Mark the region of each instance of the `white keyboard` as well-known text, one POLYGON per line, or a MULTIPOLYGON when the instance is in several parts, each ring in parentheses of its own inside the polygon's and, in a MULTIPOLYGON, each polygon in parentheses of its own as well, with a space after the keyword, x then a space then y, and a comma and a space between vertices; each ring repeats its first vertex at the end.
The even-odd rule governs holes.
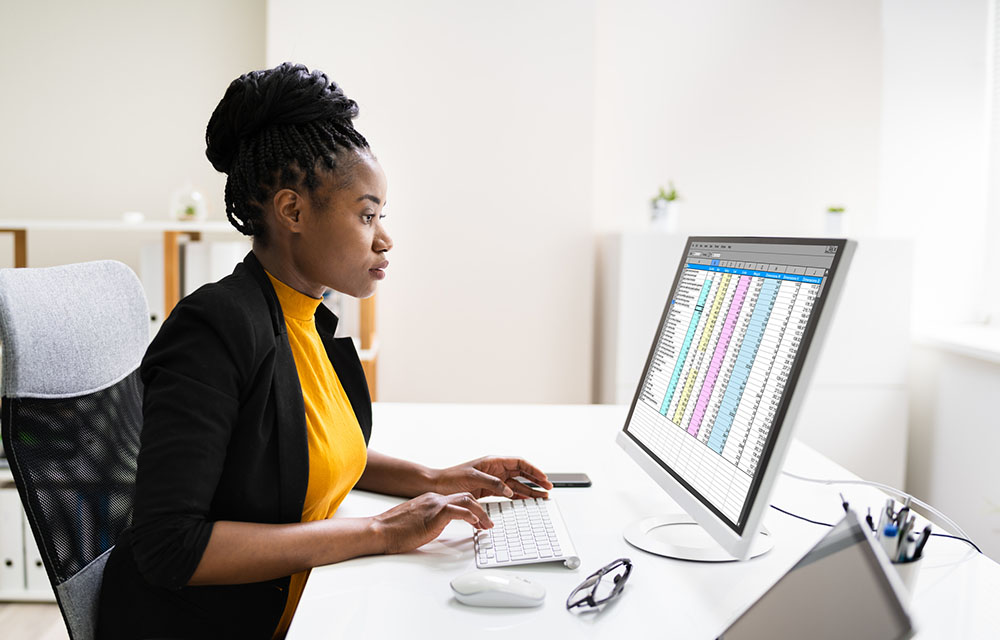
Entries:
POLYGON ((494 525, 493 529, 476 531, 474 541, 477 568, 484 568, 561 561, 570 569, 575 569, 580 563, 560 512, 554 500, 530 498, 521 500, 487 501, 481 503, 494 525))

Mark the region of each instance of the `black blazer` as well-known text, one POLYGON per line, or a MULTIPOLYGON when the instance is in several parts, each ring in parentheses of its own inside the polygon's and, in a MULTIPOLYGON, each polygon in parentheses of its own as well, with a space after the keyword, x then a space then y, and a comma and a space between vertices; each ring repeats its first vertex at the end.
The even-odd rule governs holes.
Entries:
MULTIPOLYGON (((246 585, 199 587, 185 586, 199 563, 216 520, 268 523, 300 522, 308 480, 308 451, 303 399, 280 305, 265 271, 251 251, 230 277, 198 289, 176 306, 149 347, 139 369, 144 386, 143 418, 132 525, 121 534, 105 568, 99 616, 99 638, 270 638, 285 606, 289 577, 246 585)), ((315 315, 318 332, 351 403, 367 444, 371 428, 371 404, 363 370, 351 338, 333 338, 337 318, 321 304, 315 315)))

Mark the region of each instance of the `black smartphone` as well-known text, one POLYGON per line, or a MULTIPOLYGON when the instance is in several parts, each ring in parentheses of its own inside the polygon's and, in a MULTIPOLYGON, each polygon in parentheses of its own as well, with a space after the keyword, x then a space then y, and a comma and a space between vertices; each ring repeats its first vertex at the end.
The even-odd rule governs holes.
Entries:
MULTIPOLYGON (((576 487, 590 487, 592 483, 588 475, 584 473, 549 473, 546 475, 555 488, 576 487)), ((525 479, 525 484, 532 487, 539 488, 536 484, 525 479)))

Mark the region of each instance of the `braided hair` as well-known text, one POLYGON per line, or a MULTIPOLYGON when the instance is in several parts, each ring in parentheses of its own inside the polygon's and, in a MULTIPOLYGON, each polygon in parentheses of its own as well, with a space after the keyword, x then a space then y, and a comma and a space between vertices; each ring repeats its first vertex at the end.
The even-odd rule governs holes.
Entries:
POLYGON ((311 71, 303 65, 286 62, 274 68, 244 74, 232 82, 211 117, 206 130, 206 156, 217 170, 226 174, 225 199, 227 216, 231 224, 243 234, 265 241, 266 229, 263 205, 279 190, 304 185, 312 195, 319 183, 315 168, 321 166, 332 172, 335 167, 338 153, 344 150, 369 150, 368 142, 351 124, 359 111, 355 101, 347 98, 339 86, 318 70, 311 71))

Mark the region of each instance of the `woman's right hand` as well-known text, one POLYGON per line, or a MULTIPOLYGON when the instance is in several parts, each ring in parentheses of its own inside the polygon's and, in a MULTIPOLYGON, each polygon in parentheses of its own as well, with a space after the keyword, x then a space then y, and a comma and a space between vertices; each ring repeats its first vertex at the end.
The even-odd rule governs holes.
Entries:
POLYGON ((373 518, 374 530, 382 542, 383 553, 389 554, 402 553, 413 550, 437 538, 448 524, 453 520, 464 520, 479 529, 492 528, 493 524, 482 507, 469 492, 447 495, 427 493, 403 503, 373 518))

